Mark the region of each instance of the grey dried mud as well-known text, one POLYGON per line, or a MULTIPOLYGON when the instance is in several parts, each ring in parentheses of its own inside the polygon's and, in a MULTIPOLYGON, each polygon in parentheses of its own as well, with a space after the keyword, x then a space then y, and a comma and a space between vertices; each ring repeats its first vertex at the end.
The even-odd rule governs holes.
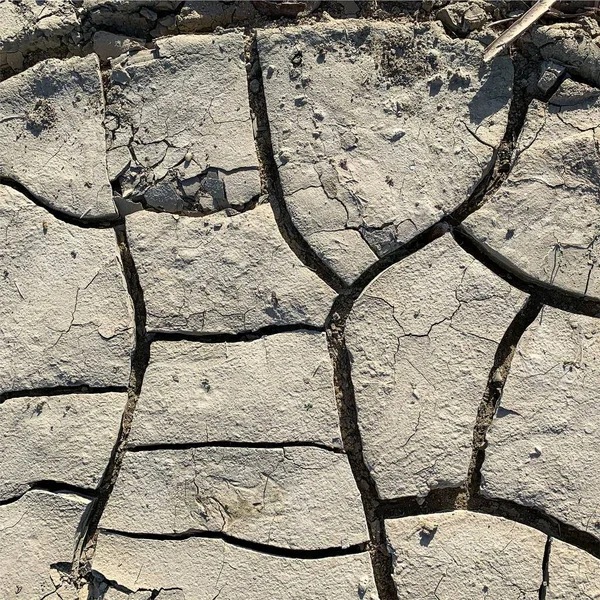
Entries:
MULTIPOLYGON (((531 276, 483 243, 462 223, 493 200, 509 179, 518 142, 533 101, 547 103, 568 75, 576 82, 597 86, 597 55, 586 23, 566 24, 544 23, 510 50, 514 70, 510 106, 501 138, 477 184, 464 201, 402 245, 383 252, 351 279, 340 274, 299 228, 284 195, 278 151, 274 151, 272 135, 279 135, 276 113, 268 111, 265 88, 271 63, 259 49, 257 37, 276 33, 275 26, 286 36, 297 30, 298 20, 277 20, 257 4, 223 3, 221 12, 188 2, 150 3, 144 14, 129 2, 118 10, 108 2, 85 2, 75 18, 63 12, 61 26, 40 37, 37 23, 27 35, 23 32, 0 51, 0 71, 4 79, 48 58, 79 54, 87 56, 94 50, 94 30, 125 37, 114 42, 132 44, 131 58, 145 45, 153 49, 181 34, 207 32, 237 23, 247 26, 243 36, 248 104, 254 122, 256 162, 262 189, 233 206, 217 203, 214 207, 176 206, 174 218, 203 219, 214 211, 232 224, 240 214, 250 218, 271 204, 282 246, 293 254, 327 292, 331 309, 326 319, 264 323, 205 332, 202 327, 157 327, 149 333, 147 323, 154 318, 136 262, 141 260, 126 226, 136 219, 116 215, 82 215, 49 202, 30 183, 11 174, 1 174, 0 182, 65 225, 86 229, 113 229, 133 312, 135 335, 128 385, 32 385, 30 389, 2 389, 0 408, 16 399, 59 398, 82 394, 126 393, 127 400, 111 455, 96 489, 51 477, 29 481, 27 489, 0 501, 0 509, 12 510, 38 496, 66 506, 66 512, 81 514, 72 566, 62 554, 53 568, 60 575, 44 593, 56 599, 63 585, 83 590, 90 583, 89 599, 137 597, 134 578, 130 573, 131 588, 93 569, 98 540, 108 544, 99 559, 110 566, 111 544, 121 542, 129 548, 143 548, 145 543, 172 548, 196 544, 203 549, 223 547, 234 553, 318 565, 320 561, 352 559, 362 569, 368 553, 379 600, 397 600, 405 590, 398 588, 398 557, 394 543, 395 521, 416 517, 427 545, 435 538, 437 525, 426 517, 466 509, 467 515, 503 518, 547 536, 536 567, 535 588, 526 592, 543 600, 552 598, 554 580, 557 586, 582 586, 553 570, 553 560, 570 560, 593 573, 600 551, 599 537, 538 509, 513 500, 484 496, 481 489, 482 467, 485 463, 488 430, 494 421, 520 340, 547 306, 582 315, 600 318, 600 301, 531 276), (418 253, 443 236, 451 236, 473 260, 528 296, 498 343, 475 418, 470 462, 464 485, 433 489, 424 497, 411 496, 381 499, 374 472, 365 455, 346 333, 347 320, 360 294, 386 270, 418 253), (137 531, 101 524, 127 456, 133 460, 145 453, 192 453, 199 450, 275 452, 289 448, 331 453, 336 459, 347 458, 358 493, 368 532, 368 541, 306 549, 260 541, 250 537, 192 527, 181 531, 158 532, 151 527, 137 531), (151 345, 183 342, 211 346, 254 342, 260 338, 300 332, 326 333, 341 443, 310 440, 198 439, 131 443, 130 435, 151 355, 151 345), (564 62, 567 70, 542 92, 537 86, 546 59, 564 62), (10 68, 2 62, 5 52, 22 54, 11 58, 10 68)), ((415 15, 399 3, 357 3, 359 14, 388 23, 394 11, 407 18, 435 20, 423 10, 415 15)), ((472 31, 456 30, 448 15, 440 14, 452 45, 463 36, 468 45, 492 19, 487 6, 472 31)), ((324 10, 339 17, 348 9, 327 1, 310 16, 299 16, 300 24, 334 26, 324 10)), ((167 597, 177 599, 180 588, 155 586, 141 600, 167 597)), ((384 74, 397 83, 402 77, 393 58, 381 58, 384 74)), ((363 598, 376 598, 370 580, 351 591, 363 598)), ((105 84, 114 66, 107 54, 102 63, 105 84)), ((121 173, 112 182, 115 196, 125 193, 121 173)), ((33 129, 48 127, 47 115, 41 114, 33 129)), ((144 193, 132 198, 154 211, 144 193)), ((474 10, 470 2, 454 8, 474 10)))

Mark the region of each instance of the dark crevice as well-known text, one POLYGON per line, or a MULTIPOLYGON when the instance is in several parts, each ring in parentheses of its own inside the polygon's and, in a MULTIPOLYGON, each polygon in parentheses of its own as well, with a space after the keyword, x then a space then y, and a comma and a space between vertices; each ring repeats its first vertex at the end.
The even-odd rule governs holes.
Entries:
POLYGON ((56 494, 74 494, 82 497, 91 499, 95 495, 95 490, 88 488, 78 486, 65 482, 54 480, 39 480, 39 481, 28 483, 28 488, 20 494, 10 498, 0 500, 0 506, 11 504, 17 502, 27 494, 32 491, 44 491, 56 494))
POLYGON ((562 289, 555 285, 537 280, 513 264, 500 254, 496 252, 475 238, 461 226, 453 228, 453 237, 464 250, 479 261, 491 271, 506 281, 511 285, 527 293, 543 298, 543 303, 565 311, 595 317, 600 317, 600 299, 598 299, 562 289))
MULTIPOLYGON (((380 274, 391 266, 399 262, 423 248, 427 245, 448 232, 450 228, 443 218, 441 221, 428 228, 416 236, 409 242, 400 247, 379 259, 369 267, 348 287, 340 294, 340 298, 344 298, 343 304, 353 303, 367 286, 380 274)), ((341 309, 331 311, 329 321, 336 312, 340 314, 349 312, 349 308, 345 310, 341 309)))
POLYGON ((150 358, 150 345, 146 332, 146 311, 143 291, 128 243, 125 226, 123 224, 114 228, 128 290, 134 309, 135 333, 135 343, 131 360, 131 371, 128 392, 128 398, 121 422, 119 433, 108 464, 98 487, 97 495, 86 517, 80 526, 79 540, 74 559, 73 569, 76 576, 80 581, 89 576, 97 535, 98 525, 116 481, 123 459, 132 422, 133 415, 141 389, 143 378, 150 358))
POLYGON ((98 571, 92 570, 90 574, 90 593, 87 600, 104 600, 107 590, 112 589, 125 595, 135 594, 135 590, 132 590, 114 580, 110 580, 100 573, 98 571))
POLYGON ((552 539, 549 535, 546 542, 545 549, 542 564, 542 581, 539 590, 539 600, 546 600, 547 592, 550 580, 549 575, 549 565, 552 542, 552 539))
POLYGON ((20 193, 37 206, 41 207, 58 220, 70 225, 76 226, 82 228, 104 229, 113 227, 117 224, 121 223, 122 219, 119 215, 115 214, 114 218, 100 217, 89 217, 84 220, 68 214, 55 208, 50 206, 38 198, 28 190, 26 186, 16 181, 5 176, 0 176, 0 184, 11 188, 20 193))
MULTIPOLYGON (((504 518, 533 528, 547 535, 572 545, 590 554, 596 558, 600 558, 600 540, 591 534, 559 520, 539 509, 519 504, 509 500, 485 497, 478 494, 470 499, 468 511, 476 512, 504 518)), ((408 497, 381 501, 378 515, 382 518, 390 519, 442 512, 448 512, 456 510, 455 500, 462 492, 462 488, 448 488, 444 490, 437 490, 424 498, 408 497)))
POLYGON ((488 166, 487 171, 468 199, 450 214, 445 220, 452 225, 457 225, 485 204, 490 197, 496 192, 507 178, 510 172, 512 160, 518 138, 524 126, 529 106, 534 98, 531 90, 530 81, 533 75, 538 73, 539 63, 530 59, 519 52, 513 51, 512 56, 514 72, 512 97, 509 109, 505 133, 488 166))
POLYGON ((151 331, 148 333, 150 341, 190 341, 204 343, 231 343, 253 341, 265 336, 289 332, 324 332, 324 328, 308 325, 302 325, 293 324, 289 325, 271 325, 252 331, 248 331, 237 333, 231 333, 173 332, 151 331))
POLYGON ((393 569, 393 559, 388 547, 384 520, 379 514, 379 497, 373 477, 364 460, 362 440, 358 424, 358 415, 353 384, 351 377, 351 366, 349 353, 345 341, 345 321, 352 303, 338 306, 339 310, 344 308, 344 314, 335 313, 332 319, 327 333, 330 353, 334 367, 334 381, 343 445, 348 457, 351 469, 361 496, 370 538, 369 549, 379 600, 397 600, 396 588, 392 577, 393 569))
POLYGON ((222 540, 228 544, 264 554, 295 559, 318 559, 359 554, 365 552, 367 544, 356 544, 345 547, 334 547, 312 550, 308 550, 282 547, 241 539, 219 531, 191 530, 183 532, 166 534, 125 532, 117 530, 100 528, 100 531, 105 534, 116 535, 133 539, 152 540, 168 540, 175 541, 196 538, 222 540))
POLYGON ((46 387, 23 390, 11 390, 0 394, 0 405, 9 399, 22 398, 34 398, 38 397, 89 394, 122 393, 126 392, 127 388, 123 386, 116 386, 94 387, 83 385, 75 385, 73 386, 60 386, 46 387))
MULTIPOLYGON (((202 210, 194 198, 186 195, 179 180, 177 182, 179 196, 182 202, 182 207, 177 209, 159 208, 148 203, 145 193, 123 197, 119 190, 122 188, 120 183, 113 185, 113 192, 117 193, 120 200, 124 200, 130 203, 138 204, 146 211, 159 214, 165 213, 178 215, 193 218, 203 218, 209 216, 221 216, 234 217, 246 212, 253 210, 261 203, 261 198, 259 194, 252 197, 243 204, 233 206, 229 204, 226 198, 219 201, 215 201, 215 208, 208 210, 202 210)), ((146 192, 158 184, 162 183, 162 178, 148 186, 146 192)))
POLYGON ((456 499, 459 506, 463 500, 468 508, 470 499, 480 493, 481 481, 481 469, 483 465, 487 443, 487 433, 498 408, 506 381, 509 374, 512 361, 517 345, 522 336, 541 311, 543 304, 538 298, 530 296, 516 315, 504 334, 496 350, 494 362, 489 374, 487 385, 478 409, 473 435, 472 454, 467 477, 464 496, 456 499))
POLYGON ((213 441, 190 443, 168 443, 127 446, 128 452, 143 452, 163 450, 186 450, 200 448, 220 447, 221 448, 245 448, 268 449, 281 449, 297 447, 304 448, 314 448, 336 453, 343 454, 344 452, 341 448, 314 442, 300 442, 296 441, 286 442, 250 442, 226 441, 213 441))
POLYGON ((252 66, 248 74, 248 94, 251 113, 255 119, 256 129, 255 142, 260 168, 260 174, 263 187, 263 193, 267 195, 271 204, 279 230, 284 240, 301 261, 337 292, 343 290, 346 286, 342 279, 326 264, 320 258, 299 232, 292 220, 286 205, 273 150, 261 69, 255 32, 246 31, 246 61, 252 66), (260 87, 256 93, 251 90, 251 81, 259 81, 260 87))

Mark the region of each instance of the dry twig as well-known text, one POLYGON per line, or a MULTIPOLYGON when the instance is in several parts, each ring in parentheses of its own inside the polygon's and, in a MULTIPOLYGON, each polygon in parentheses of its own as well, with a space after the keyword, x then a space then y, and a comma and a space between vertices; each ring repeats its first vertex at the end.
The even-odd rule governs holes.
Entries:
POLYGON ((558 1, 556 0, 540 0, 534 5, 485 49, 483 58, 484 62, 488 62, 513 43, 517 39, 528 29, 558 1))

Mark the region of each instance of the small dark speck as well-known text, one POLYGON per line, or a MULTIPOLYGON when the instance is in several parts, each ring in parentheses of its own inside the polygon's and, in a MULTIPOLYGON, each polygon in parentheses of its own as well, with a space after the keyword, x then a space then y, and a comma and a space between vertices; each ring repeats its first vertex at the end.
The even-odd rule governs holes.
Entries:
POLYGON ((70 253, 73 259, 74 257, 74 260, 77 256, 77 253, 75 251, 71 251, 71 253, 70 253))
POLYGON ((508 229, 505 235, 505 239, 507 240, 511 239, 514 235, 515 231, 514 229, 508 229))

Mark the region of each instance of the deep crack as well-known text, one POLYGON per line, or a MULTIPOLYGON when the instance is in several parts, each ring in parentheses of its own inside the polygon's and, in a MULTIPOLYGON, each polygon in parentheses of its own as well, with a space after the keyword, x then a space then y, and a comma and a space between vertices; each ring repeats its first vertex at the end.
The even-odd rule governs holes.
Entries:
POLYGON ((163 450, 187 450, 199 448, 208 448, 212 447, 229 448, 247 448, 270 449, 281 449, 297 447, 302 448, 315 448, 338 454, 343 454, 343 449, 316 442, 297 441, 281 442, 251 442, 223 440, 224 441, 215 440, 215 441, 183 443, 167 443, 127 446, 128 452, 143 452, 163 450))
POLYGON ((549 568, 550 556, 552 543, 552 539, 549 535, 546 542, 542 564, 542 582, 539 589, 539 600, 545 600, 547 595, 547 590, 550 582, 549 573, 549 568))
POLYGON ((309 324, 287 325, 274 324, 257 329, 244 331, 237 333, 205 333, 201 332, 193 333, 184 332, 150 331, 147 333, 152 341, 190 341, 209 344, 246 342, 256 340, 265 336, 291 332, 311 331, 316 332, 323 332, 325 328, 314 326, 309 324))
POLYGON ((393 568, 393 558, 388 547, 384 518, 379 513, 379 497, 374 480, 364 460, 362 440, 358 424, 358 416, 351 371, 350 357, 345 341, 345 321, 350 308, 348 304, 344 316, 337 313, 331 320, 327 333, 329 348, 334 367, 334 382, 337 402, 340 418, 340 427, 344 449, 347 454, 351 469, 361 496, 370 538, 369 550, 376 584, 380 600, 397 600, 396 589, 392 576, 393 568))
POLYGON ((486 437, 500 402, 502 394, 510 369, 513 357, 518 343, 522 336, 541 311, 543 304, 537 297, 530 296, 517 314, 507 329, 498 345, 494 358, 494 362, 490 371, 486 388, 479 406, 473 433, 472 455, 468 471, 465 493, 457 498, 457 507, 470 507, 471 498, 480 493, 481 481, 481 469, 484 461, 487 442, 486 437))
POLYGON ((512 56, 514 70, 512 99, 510 105, 505 133, 488 166, 487 171, 468 199, 445 218, 452 225, 456 225, 462 222, 471 214, 481 208, 502 185, 507 179, 511 169, 513 156, 519 136, 524 126, 528 110, 534 96, 530 88, 530 81, 532 77, 539 69, 539 62, 525 56, 515 50, 512 56))
POLYGON ((132 255, 128 243, 125 224, 115 226, 115 233, 128 290, 134 309, 135 335, 135 343, 131 359, 131 370, 128 390, 128 398, 122 418, 118 436, 109 461, 97 490, 97 495, 81 525, 79 539, 74 556, 73 567, 74 575, 81 586, 91 571, 91 563, 95 549, 99 523, 117 479, 126 449, 134 412, 141 390, 143 379, 150 357, 150 343, 146 331, 146 310, 143 291, 132 255))
POLYGON ((255 140, 263 192, 268 196, 280 233, 288 245, 300 260, 336 291, 342 291, 346 286, 342 279, 327 265, 320 258, 299 232, 292 220, 286 205, 272 146, 270 126, 268 118, 266 101, 264 91, 264 85, 258 52, 256 34, 252 31, 246 31, 246 60, 251 65, 258 65, 258 70, 255 78, 251 78, 252 70, 248 71, 248 94, 251 112, 256 124, 255 140), (252 80, 261 82, 258 92, 253 92, 250 86, 252 80))

